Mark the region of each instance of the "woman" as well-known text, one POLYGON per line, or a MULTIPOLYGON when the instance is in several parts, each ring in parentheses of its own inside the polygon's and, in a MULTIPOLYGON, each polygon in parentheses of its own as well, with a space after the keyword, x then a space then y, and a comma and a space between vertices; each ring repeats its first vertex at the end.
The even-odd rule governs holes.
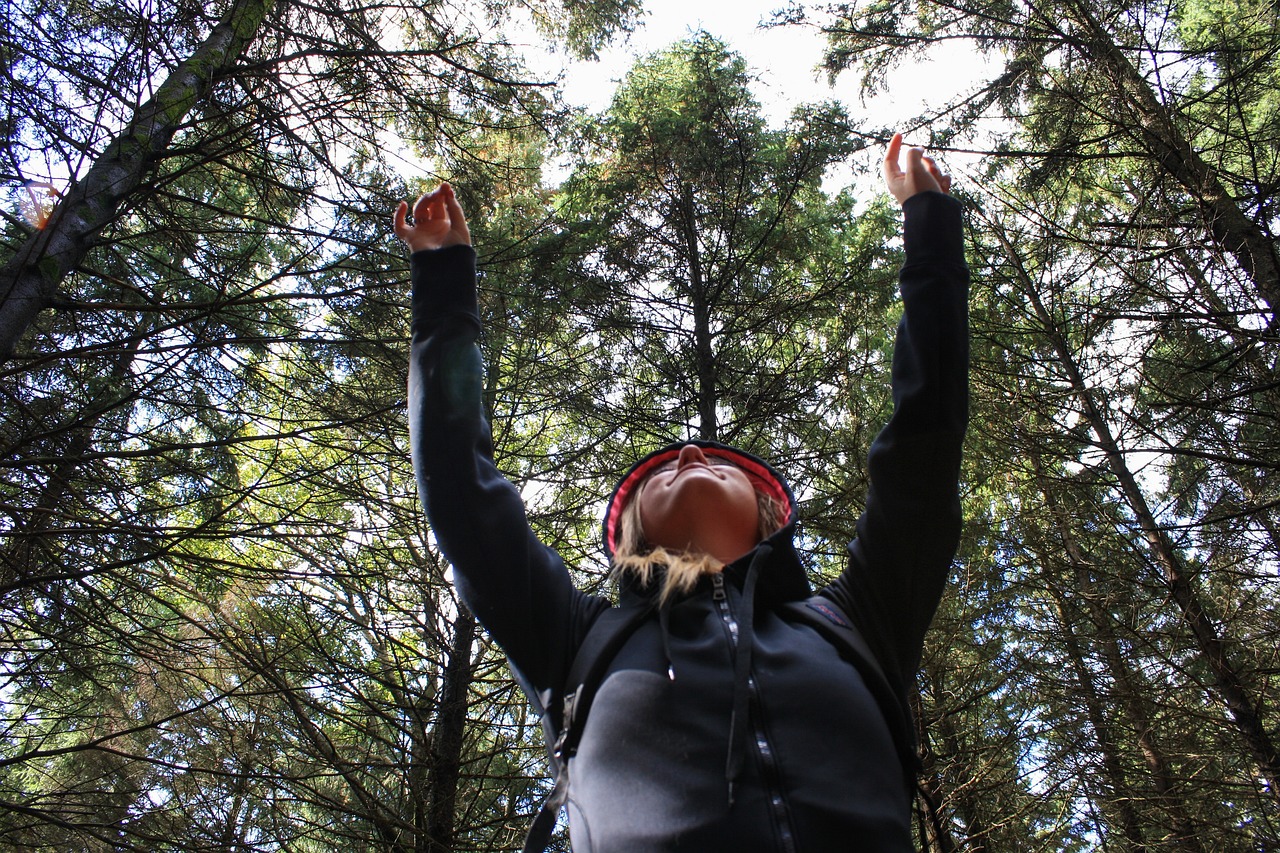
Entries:
MULTIPOLYGON (((790 617, 789 603, 807 601, 812 593, 793 546, 796 504, 784 480, 771 466, 744 451, 706 442, 680 442, 636 462, 611 497, 605 519, 604 544, 620 575, 620 607, 647 606, 647 616, 608 664, 570 768, 569 823, 574 851, 736 851, 910 851, 910 798, 888 723, 865 677, 814 626, 790 617)), ((905 262, 900 277, 904 306, 893 362, 894 415, 872 445, 869 458, 871 485, 845 572, 815 599, 858 627, 897 699, 904 705, 959 536, 958 464, 967 418, 967 281, 959 204, 948 196, 950 181, 920 149, 911 148, 900 166, 902 135, 894 135, 884 158, 884 183, 904 209, 905 262)), ((560 688, 588 629, 612 603, 574 588, 560 558, 530 533, 518 492, 493 466, 490 430, 483 417, 473 252, 464 216, 450 186, 445 184, 417 201, 411 226, 403 202, 395 213, 395 231, 413 251, 413 349, 410 376, 410 426, 418 483, 436 540, 453 565, 459 592, 535 694, 560 688)))

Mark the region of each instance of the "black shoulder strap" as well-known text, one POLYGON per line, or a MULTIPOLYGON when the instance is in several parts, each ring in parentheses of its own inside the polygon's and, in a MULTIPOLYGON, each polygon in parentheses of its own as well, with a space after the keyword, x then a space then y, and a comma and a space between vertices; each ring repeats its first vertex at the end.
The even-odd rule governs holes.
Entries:
POLYGON ((820 594, 805 600, 790 602, 783 606, 796 621, 808 624, 838 649, 843 657, 855 666, 879 707, 890 730, 902 768, 905 784, 909 794, 914 793, 920 768, 920 760, 917 748, 914 722, 909 707, 894 688, 867 642, 850 618, 831 600, 820 594))
POLYGON ((555 697, 548 703, 543 722, 549 748, 551 769, 554 776, 554 787, 532 822, 525 841, 522 853, 542 853, 549 844, 557 816, 567 799, 569 783, 568 763, 577 750, 591 703, 608 667, 626 641, 652 611, 652 606, 614 607, 603 611, 589 629, 570 666, 561 698, 555 697))
MULTIPOLYGON (((610 664, 621 648, 654 608, 647 606, 612 607, 600 613, 588 632, 571 663, 566 680, 565 702, 571 694, 579 693, 572 717, 580 722, 585 720, 585 711, 610 664)), ((570 716, 566 707, 566 722, 570 716)))

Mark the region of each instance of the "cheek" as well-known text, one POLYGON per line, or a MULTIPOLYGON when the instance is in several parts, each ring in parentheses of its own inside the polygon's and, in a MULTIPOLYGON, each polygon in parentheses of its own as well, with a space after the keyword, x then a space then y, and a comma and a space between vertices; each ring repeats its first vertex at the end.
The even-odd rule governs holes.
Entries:
POLYGON ((638 511, 636 516, 645 538, 652 542, 654 533, 664 526, 665 519, 670 515, 669 496, 660 489, 649 489, 647 482, 635 497, 638 511))
POLYGON ((759 527, 759 505, 754 488, 748 483, 734 490, 734 496, 732 502, 732 510, 738 524, 743 528, 755 532, 759 527))
POLYGON ((757 498, 755 489, 750 480, 745 474, 735 468, 734 471, 726 481, 726 496, 744 510, 748 507, 753 514, 757 512, 757 498))

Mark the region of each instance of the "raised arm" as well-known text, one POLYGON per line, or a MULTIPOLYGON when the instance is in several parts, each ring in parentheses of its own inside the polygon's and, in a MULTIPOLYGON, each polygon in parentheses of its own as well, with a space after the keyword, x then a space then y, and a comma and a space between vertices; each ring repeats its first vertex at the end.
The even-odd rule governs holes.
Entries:
POLYGON ((394 214, 395 233, 409 245, 412 253, 412 351, 409 374, 409 411, 411 446, 418 487, 435 539, 453 567, 455 582, 464 601, 503 649, 526 681, 539 691, 559 684, 583 629, 608 602, 578 593, 558 555, 538 541, 529 528, 520 494, 494 465, 491 431, 482 406, 483 363, 476 342, 481 331, 475 277, 476 261, 463 211, 450 185, 444 184, 415 203, 412 225, 405 220, 408 207, 403 201, 394 214))
POLYGON ((968 337, 967 318, 968 272, 964 259, 960 203, 948 196, 951 181, 920 148, 909 149, 901 166, 902 135, 895 135, 886 152, 884 171, 885 187, 903 206, 905 259, 899 277, 904 312, 897 331, 892 368, 893 416, 871 445, 868 460, 870 483, 865 510, 857 524, 857 537, 849 544, 849 568, 827 591, 858 623, 896 687, 904 693, 918 666, 924 635, 940 599, 959 538, 961 520, 958 488, 961 448, 968 417, 968 337))

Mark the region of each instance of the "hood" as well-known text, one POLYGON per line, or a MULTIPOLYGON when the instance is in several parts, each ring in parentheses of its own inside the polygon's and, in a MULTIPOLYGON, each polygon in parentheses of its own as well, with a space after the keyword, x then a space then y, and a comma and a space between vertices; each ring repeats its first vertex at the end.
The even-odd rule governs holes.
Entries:
MULTIPOLYGON (((756 487, 783 505, 787 520, 781 528, 765 540, 771 546, 770 569, 761 578, 762 587, 770 598, 777 600, 804 599, 812 592, 804 569, 794 548, 793 536, 797 519, 797 503, 785 479, 765 461, 746 451, 713 441, 693 440, 673 443, 651 453, 634 464, 620 480, 608 502, 603 523, 603 543, 607 557, 612 560, 623 511, 647 476, 657 467, 678 456, 683 447, 692 444, 717 455, 729 458, 743 469, 756 487)), ((725 568, 726 575, 735 578, 749 561, 749 554, 725 568)), ((644 592, 627 589, 624 583, 624 592, 644 592)))
POLYGON ((785 479, 765 461, 746 451, 713 441, 691 440, 673 443, 648 454, 633 465, 620 480, 610 497, 606 509, 603 526, 603 544, 607 558, 612 559, 619 534, 622 514, 637 490, 653 470, 678 456, 683 447, 694 445, 717 456, 728 458, 745 471, 755 487, 783 505, 785 509, 786 526, 790 526, 795 520, 797 512, 795 499, 785 479))

